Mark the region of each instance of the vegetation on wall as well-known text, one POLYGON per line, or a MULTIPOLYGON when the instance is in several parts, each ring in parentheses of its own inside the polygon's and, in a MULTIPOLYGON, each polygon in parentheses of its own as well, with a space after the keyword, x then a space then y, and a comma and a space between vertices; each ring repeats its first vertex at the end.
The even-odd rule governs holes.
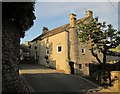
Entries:
POLYGON ((2 92, 3 94, 12 92, 17 94, 21 92, 21 91, 26 93, 27 91, 26 86, 23 84, 19 75, 19 68, 18 63, 19 65, 20 51, 20 37, 24 37, 25 31, 29 29, 32 25, 33 27, 33 20, 35 19, 34 10, 34 2, 2 2, 2 92))

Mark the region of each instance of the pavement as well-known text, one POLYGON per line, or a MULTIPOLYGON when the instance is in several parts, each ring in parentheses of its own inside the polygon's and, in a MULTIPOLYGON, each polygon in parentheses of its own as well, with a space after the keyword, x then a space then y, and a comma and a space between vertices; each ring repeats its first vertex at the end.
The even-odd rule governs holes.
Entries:
POLYGON ((92 93, 96 94, 100 93, 100 94, 104 92, 108 92, 108 88, 107 91, 103 88, 92 82, 82 77, 77 75, 73 75, 65 74, 61 71, 60 71, 53 69, 47 68, 39 65, 31 64, 21 64, 20 67, 20 75, 23 80, 23 82, 27 88, 27 92, 29 93, 29 92, 33 93, 40 92, 40 94, 43 92, 44 93, 48 93, 46 94, 50 93, 51 94, 55 93, 60 94, 65 92, 66 94, 67 92, 71 93, 71 92, 75 94, 79 94, 83 93, 86 94, 90 93, 88 94, 94 94, 92 93))

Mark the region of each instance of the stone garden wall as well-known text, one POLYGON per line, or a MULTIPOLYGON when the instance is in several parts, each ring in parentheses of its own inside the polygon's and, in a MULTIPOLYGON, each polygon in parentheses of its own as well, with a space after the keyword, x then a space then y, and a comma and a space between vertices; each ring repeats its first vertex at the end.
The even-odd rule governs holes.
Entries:
POLYGON ((7 21, 1 21, 3 22, 2 25, 2 92, 17 92, 19 90, 20 86, 19 72, 18 63, 19 54, 20 42, 20 34, 18 30, 12 25, 9 23, 8 25, 7 21))

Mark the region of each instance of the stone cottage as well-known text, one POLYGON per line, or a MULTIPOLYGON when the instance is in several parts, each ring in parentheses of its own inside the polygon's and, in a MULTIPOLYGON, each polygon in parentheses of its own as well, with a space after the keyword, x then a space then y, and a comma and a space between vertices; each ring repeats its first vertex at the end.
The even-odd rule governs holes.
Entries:
POLYGON ((71 13, 69 17, 70 17, 70 23, 63 25, 52 30, 48 30, 48 28, 46 27, 43 28, 42 34, 31 41, 30 42, 30 48, 31 46, 30 54, 31 56, 35 56, 33 57, 38 60, 38 64, 40 64, 49 67, 54 68, 58 70, 62 70, 66 73, 78 74, 82 74, 89 75, 89 64, 93 62, 97 62, 95 58, 92 55, 90 51, 90 46, 89 42, 87 43, 82 43, 80 42, 78 37, 77 36, 78 32, 77 25, 85 23, 89 23, 93 18, 93 14, 91 10, 87 10, 86 12, 86 16, 82 18, 77 20, 76 15, 73 13, 71 13))

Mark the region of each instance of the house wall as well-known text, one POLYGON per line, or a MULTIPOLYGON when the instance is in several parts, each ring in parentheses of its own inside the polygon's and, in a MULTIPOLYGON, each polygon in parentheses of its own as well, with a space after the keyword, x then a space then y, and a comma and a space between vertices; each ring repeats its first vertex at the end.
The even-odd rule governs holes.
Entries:
MULTIPOLYGON (((90 42, 86 43, 84 43, 80 42, 80 39, 78 38, 73 38, 75 39, 76 43, 75 41, 76 44, 73 46, 75 46, 74 51, 75 55, 71 57, 75 57, 76 55, 76 61, 74 65, 74 68, 75 74, 81 75, 85 74, 83 75, 89 75, 89 64, 94 62, 98 62, 94 56, 92 54, 90 50, 91 46, 90 47, 90 42), (84 49, 84 52, 82 52, 82 49, 84 49)), ((86 19, 83 23, 86 24, 90 23, 91 19, 93 18, 92 13, 92 11, 87 11, 86 13, 86 17, 90 17, 86 19)), ((99 54, 98 56, 102 61, 102 54, 99 54)), ((75 31, 74 29, 74 34, 72 31, 72 37, 74 35, 75 37, 75 31)), ((83 24, 78 24, 81 25, 83 24)), ((74 41, 74 40, 70 40, 73 41, 74 41)))
POLYGON ((39 55, 40 51, 40 41, 38 39, 37 41, 31 42, 30 43, 31 46, 30 51, 30 57, 34 59, 36 64, 37 62, 38 64, 38 61, 40 57, 39 55))
MULTIPOLYGON (((89 43, 79 43, 78 46, 78 51, 77 60, 77 64, 75 66, 76 74, 80 74, 80 75, 84 74, 85 75, 89 75, 89 64, 92 63, 98 63, 98 61, 96 59, 92 54, 90 48, 91 48, 89 43), (85 51, 83 54, 82 49, 85 49, 85 51)), ((101 61, 102 59, 102 53, 99 53, 98 56, 100 59, 101 61)))
MULTIPOLYGON (((35 57, 35 55, 36 51, 39 58, 39 62, 38 63, 45 66, 57 69, 58 70, 64 70, 65 73, 70 73, 70 66, 68 62, 70 61, 74 62, 74 74, 78 74, 80 75, 84 74, 85 75, 89 75, 89 64, 95 62, 93 63, 97 63, 98 62, 94 56, 91 53, 90 49, 91 47, 89 42, 87 43, 81 43, 77 37, 76 20, 76 15, 72 13, 71 15, 70 13, 70 28, 65 31, 62 32, 55 35, 50 36, 50 38, 48 34, 48 37, 41 40, 37 40, 37 44, 36 41, 32 42, 31 55, 31 56, 35 57), (62 46, 62 50, 61 52, 57 52, 57 48, 58 46, 62 46), (85 51, 83 54, 82 49, 85 49, 85 51), (33 49, 37 46, 37 50, 33 49), (48 49, 49 53, 49 54, 46 53, 48 49), (48 59, 45 59, 46 56, 48 56, 48 59), (68 37, 69 35, 69 39, 68 37)), ((93 19, 92 11, 90 11, 90 10, 86 12, 86 17, 89 17, 82 23, 87 24, 91 21, 92 17, 93 19)), ((103 57, 101 52, 98 56, 101 60, 102 62, 103 57)), ((48 30, 47 32, 49 32, 48 30)))
MULTIPOLYGON (((75 74, 79 74, 80 75, 84 74, 85 75, 89 75, 89 64, 94 63, 99 63, 95 57, 93 56, 90 49, 91 47, 89 43, 90 42, 86 43, 79 43, 78 48, 77 63, 76 65, 75 63, 75 74), (82 51, 83 47, 85 50, 85 55, 83 55, 82 51), (82 67, 80 68, 79 69, 79 65, 80 63, 82 67)), ((110 63, 111 60, 112 64, 114 60, 119 60, 120 57, 118 56, 113 56, 107 55, 106 58, 106 62, 109 63, 110 63)), ((98 56, 102 63, 103 59, 103 54, 102 53, 98 53, 98 56)))
POLYGON ((68 62, 68 45, 67 41, 68 43, 67 39, 68 41, 67 36, 67 32, 64 32, 57 34, 53 36, 47 37, 49 38, 44 38, 44 39, 40 41, 40 46, 39 50, 40 48, 39 53, 40 51, 39 56, 39 64, 49 67, 54 68, 58 70, 62 70, 66 73, 70 73, 70 70, 68 62), (46 61, 45 56, 47 55, 46 51, 48 49, 49 51, 48 58, 46 61), (62 51, 60 52, 58 52, 58 46, 61 46, 62 47, 62 51))
MULTIPOLYGON (((70 61, 74 62, 74 68, 75 74, 89 74, 89 72, 88 63, 92 63, 91 62, 96 59, 94 57, 93 58, 89 49, 89 45, 88 45, 81 43, 77 43, 79 42, 77 37, 76 22, 76 15, 72 13, 71 15, 70 13, 70 27, 67 32, 62 32, 58 34, 45 38, 41 40, 37 40, 39 41, 39 48, 36 50, 38 50, 39 60, 39 64, 49 67, 55 68, 59 70, 63 70, 68 73, 70 73, 70 67, 68 63, 68 62, 70 60, 70 61), (62 52, 57 52, 57 46, 58 46, 61 45, 62 47, 62 52), (46 53, 46 49, 50 50, 49 51, 48 59, 46 61, 45 56, 47 55, 46 53), (84 46, 85 48, 86 53, 84 56, 81 51, 84 46), (69 35, 69 40, 68 37, 68 33, 69 35), (80 65, 81 63, 81 67, 80 69, 80 65), (68 56, 69 58, 69 60, 68 60, 68 56)), ((91 16, 83 23, 89 23, 92 17, 92 15, 88 10, 87 15, 87 16, 91 16)), ((36 44, 36 40, 34 43, 33 41, 33 49, 36 44)), ((32 52, 33 56, 34 56, 35 53, 34 48, 32 52)))

